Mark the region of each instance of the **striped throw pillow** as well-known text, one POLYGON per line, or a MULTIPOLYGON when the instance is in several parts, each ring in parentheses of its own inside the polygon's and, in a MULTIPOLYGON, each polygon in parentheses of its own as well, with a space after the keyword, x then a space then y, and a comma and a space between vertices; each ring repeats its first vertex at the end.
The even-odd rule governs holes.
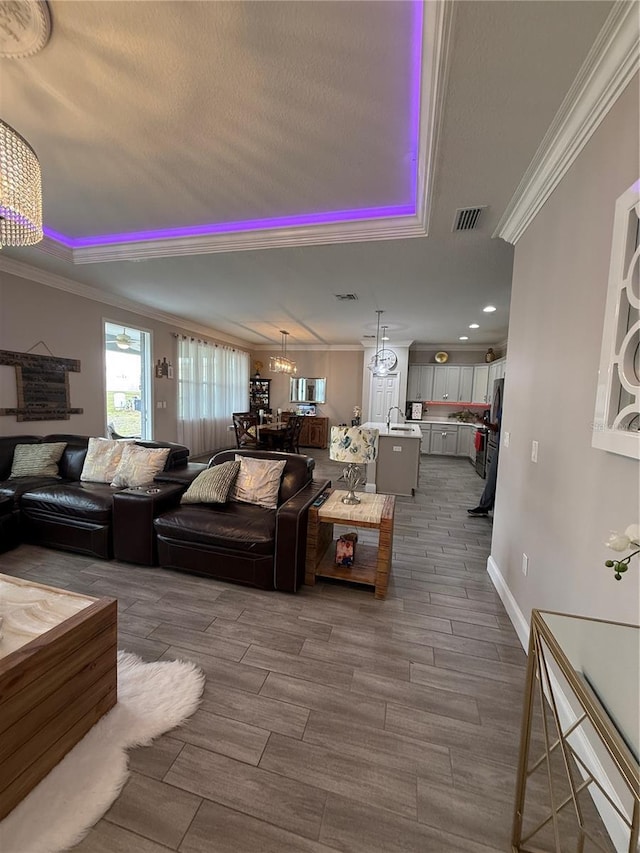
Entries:
POLYGON ((181 503, 225 503, 240 469, 240 461, 229 461, 212 467, 201 472, 195 479, 181 498, 181 503))
POLYGON ((31 476, 42 476, 59 477, 58 463, 66 446, 66 442, 51 442, 49 443, 19 445, 15 446, 10 479, 31 476))

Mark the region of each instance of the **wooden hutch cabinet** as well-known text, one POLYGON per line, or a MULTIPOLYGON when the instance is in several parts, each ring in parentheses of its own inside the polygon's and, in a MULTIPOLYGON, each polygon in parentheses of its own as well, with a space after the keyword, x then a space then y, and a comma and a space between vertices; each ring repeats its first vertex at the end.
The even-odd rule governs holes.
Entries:
MULTIPOLYGON (((315 416, 304 416, 299 441, 300 447, 309 447, 323 449, 327 448, 329 429, 329 420, 327 417, 315 416)), ((282 415, 283 420, 287 420, 291 413, 283 412, 282 415)))
POLYGON ((249 394, 249 411, 257 414, 261 408, 266 413, 271 413, 270 400, 270 387, 271 379, 266 379, 250 377, 249 394))

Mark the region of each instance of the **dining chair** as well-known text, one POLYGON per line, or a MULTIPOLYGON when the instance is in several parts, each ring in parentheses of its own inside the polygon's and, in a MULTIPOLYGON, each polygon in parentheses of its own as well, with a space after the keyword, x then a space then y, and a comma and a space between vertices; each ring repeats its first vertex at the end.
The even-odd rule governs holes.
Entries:
POLYGON ((250 413, 233 413, 232 416, 236 439, 236 444, 238 448, 260 448, 263 446, 258 434, 258 429, 259 421, 257 415, 250 413))
POLYGON ((304 416, 298 415, 290 415, 287 422, 287 425, 282 437, 280 446, 282 450, 288 452, 299 453, 299 442, 300 434, 302 429, 304 416))

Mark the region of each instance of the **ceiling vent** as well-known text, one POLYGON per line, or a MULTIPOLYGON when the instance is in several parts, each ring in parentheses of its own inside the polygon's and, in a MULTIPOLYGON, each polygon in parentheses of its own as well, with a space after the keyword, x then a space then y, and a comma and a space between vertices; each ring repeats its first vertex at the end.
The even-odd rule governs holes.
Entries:
POLYGON ((482 212, 487 206, 480 206, 457 209, 452 230, 454 232, 467 231, 476 229, 482 212))
POLYGON ((356 294, 350 293, 344 294, 335 294, 335 298, 339 301, 357 301, 358 298, 356 294))

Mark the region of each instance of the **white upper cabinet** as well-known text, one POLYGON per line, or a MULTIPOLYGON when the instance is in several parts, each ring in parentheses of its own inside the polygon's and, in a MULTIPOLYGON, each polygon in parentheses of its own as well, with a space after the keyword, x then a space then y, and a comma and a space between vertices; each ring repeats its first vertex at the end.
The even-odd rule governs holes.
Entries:
POLYGON ((473 385, 472 394, 472 402, 477 403, 486 403, 487 401, 489 370, 489 364, 485 365, 478 365, 474 367, 473 385))
POLYGON ((458 400, 461 402, 472 402, 472 397, 474 374, 474 367, 470 365, 468 366, 462 366, 460 369, 460 377, 458 395, 458 400))
POLYGON ((432 399, 434 370, 435 366, 431 365, 410 365, 408 374, 407 401, 427 401, 432 399))
POLYGON ((497 379, 504 378, 505 374, 506 359, 498 359, 489 365, 487 401, 490 405, 492 398, 494 381, 497 379))
POLYGON ((447 402, 457 402, 459 399, 460 367, 456 366, 438 366, 434 371, 433 401, 438 402, 442 401, 447 402))

